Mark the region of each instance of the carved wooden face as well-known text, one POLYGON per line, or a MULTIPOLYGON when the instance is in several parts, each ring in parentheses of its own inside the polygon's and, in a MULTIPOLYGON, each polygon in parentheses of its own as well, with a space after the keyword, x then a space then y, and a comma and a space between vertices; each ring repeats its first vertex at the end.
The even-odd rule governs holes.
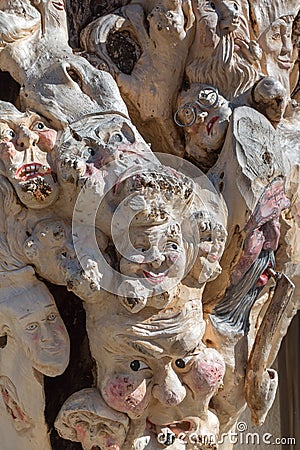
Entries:
POLYGON ((47 289, 41 285, 35 285, 29 289, 25 289, 11 301, 7 308, 8 313, 7 321, 8 332, 19 344, 24 349, 24 353, 32 363, 33 368, 45 375, 50 376, 57 376, 63 373, 69 362, 69 337, 64 324, 59 314, 53 298, 47 289))
POLYGON ((239 1, 223 0, 216 0, 212 1, 206 1, 202 7, 203 11, 208 15, 214 16, 214 13, 217 17, 218 29, 218 34, 222 35, 226 35, 234 31, 239 27, 240 23, 241 6, 239 1))
MULTIPOLYGON (((31 235, 24 243, 24 251, 28 263, 34 265, 37 273, 45 278, 49 281, 56 284, 64 284, 69 277, 68 269, 71 269, 72 263, 75 259, 75 251, 72 243, 71 230, 71 225, 69 228, 66 223, 61 220, 46 220, 38 223, 35 227, 31 235)), ((78 266, 78 271, 80 270, 78 266)))
POLYGON ((278 79, 283 83, 285 87, 289 87, 289 74, 293 68, 296 57, 293 46, 292 37, 293 18, 290 16, 284 16, 273 22, 262 34, 259 39, 259 43, 263 50, 263 58, 262 62, 264 66, 263 68, 265 73, 278 79))
POLYGON ((201 340, 203 332, 202 315, 195 305, 188 312, 185 308, 181 313, 174 313, 172 317, 157 316, 152 322, 136 323, 131 327, 126 322, 126 329, 120 329, 121 333, 112 341, 107 333, 102 333, 101 342, 103 355, 99 364, 99 385, 103 398, 110 407, 118 411, 126 413, 132 419, 137 419, 140 415, 147 416, 147 423, 153 433, 158 433, 164 424, 173 424, 177 422, 178 430, 186 420, 195 423, 194 419, 185 419, 192 416, 196 418, 206 413, 211 396, 217 391, 221 384, 225 369, 223 358, 215 350, 203 348, 201 340))
POLYGON ((182 237, 181 228, 179 224, 172 220, 162 224, 158 223, 147 226, 147 220, 139 226, 132 226, 129 232, 130 237, 131 246, 125 249, 120 261, 120 273, 143 280, 143 284, 155 294, 167 291, 178 284, 184 276, 186 257, 182 237))
POLYGON ((52 176, 51 169, 47 161, 47 153, 53 148, 56 138, 56 131, 48 128, 36 114, 31 113, 19 114, 13 119, 0 120, 0 159, 3 164, 5 174, 14 187, 19 198, 25 206, 35 209, 47 207, 57 199, 58 191, 58 186, 52 176))

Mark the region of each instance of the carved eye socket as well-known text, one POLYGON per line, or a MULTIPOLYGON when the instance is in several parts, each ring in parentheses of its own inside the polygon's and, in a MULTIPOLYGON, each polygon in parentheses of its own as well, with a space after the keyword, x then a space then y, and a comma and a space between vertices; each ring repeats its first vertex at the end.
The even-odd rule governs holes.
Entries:
POLYGON ((38 122, 34 124, 32 128, 32 130, 44 130, 42 129, 46 128, 44 124, 42 122, 38 122))
POLYGON ((95 156, 96 152, 92 147, 88 147, 83 151, 82 156, 83 158, 87 159, 92 156, 95 156))
POLYGON ((52 313, 47 316, 47 320, 51 322, 51 321, 55 321, 55 320, 57 316, 57 314, 53 313, 52 313))
POLYGON ((123 137, 122 134, 118 133, 113 134, 109 139, 109 143, 111 144, 115 144, 120 143, 123 141, 123 137))
POLYGON ((179 249, 179 245, 177 243, 173 242, 169 242, 166 247, 168 250, 172 250, 177 251, 179 249))
POLYGON ((235 2, 233 5, 235 10, 238 10, 239 8, 237 4, 235 2))
POLYGON ((26 328, 27 331, 34 331, 38 328, 38 324, 34 323, 27 325, 26 328))
POLYGON ((15 132, 13 130, 9 129, 5 129, 5 130, 1 132, 1 134, 3 137, 10 138, 15 138, 16 136, 15 132))
POLYGON ((139 360, 133 360, 130 364, 131 371, 132 370, 136 372, 143 369, 147 369, 149 367, 146 364, 139 360))
POLYGON ((214 11, 216 8, 215 3, 214 2, 210 2, 210 6, 214 11))

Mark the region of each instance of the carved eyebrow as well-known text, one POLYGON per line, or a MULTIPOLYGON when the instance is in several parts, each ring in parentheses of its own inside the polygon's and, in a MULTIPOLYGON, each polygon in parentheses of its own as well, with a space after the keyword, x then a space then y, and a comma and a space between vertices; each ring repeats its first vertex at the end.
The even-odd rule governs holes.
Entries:
MULTIPOLYGON (((33 311, 29 312, 26 314, 18 318, 18 320, 21 320, 34 313, 36 311, 33 311)), ((43 308, 49 308, 55 306, 54 304, 50 304, 48 305, 47 305, 43 308)))

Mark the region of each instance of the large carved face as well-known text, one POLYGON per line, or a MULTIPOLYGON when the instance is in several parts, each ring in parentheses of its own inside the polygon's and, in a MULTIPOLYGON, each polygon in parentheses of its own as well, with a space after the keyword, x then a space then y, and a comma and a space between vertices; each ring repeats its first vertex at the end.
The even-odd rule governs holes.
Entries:
POLYGON ((292 36, 293 16, 283 16, 272 23, 262 34, 259 39, 259 42, 263 50, 262 68, 264 69, 265 73, 280 80, 286 88, 289 88, 289 75, 294 65, 296 57, 296 54, 293 48, 292 36))
POLYGON ((179 313, 163 313, 145 322, 134 323, 130 326, 127 318, 125 325, 119 319, 120 331, 116 338, 110 340, 109 333, 101 333, 101 349, 96 358, 99 363, 99 388, 104 399, 111 408, 127 414, 133 421, 140 417, 147 418, 148 432, 156 435, 163 426, 177 427, 178 432, 191 430, 196 427, 197 417, 206 417, 210 398, 217 391, 221 384, 225 368, 222 358, 215 350, 203 348, 201 341, 204 329, 202 313, 197 302, 191 302, 179 313), (102 356, 100 361, 100 352, 102 356))
POLYGON ((167 293, 179 283, 184 276, 186 261, 185 251, 182 238, 181 225, 172 219, 161 224, 160 222, 148 226, 146 218, 144 222, 138 226, 132 226, 129 231, 130 245, 124 251, 120 261, 120 272, 124 275, 140 279, 145 287, 154 295, 167 293))
POLYGON ((21 289, 5 307, 4 318, 6 325, 7 334, 17 341, 23 349, 25 354, 32 364, 33 368, 45 375, 50 376, 56 376, 62 374, 66 368, 69 362, 69 338, 64 324, 60 316, 52 296, 43 284, 39 283, 32 286, 21 289))
POLYGON ((58 186, 52 176, 51 169, 47 161, 47 154, 54 146, 56 138, 56 131, 48 128, 37 114, 29 113, 25 113, 3 119, 0 118, 0 158, 5 174, 14 187, 19 198, 25 206, 35 209, 43 208, 49 206, 57 199, 58 193, 58 186))

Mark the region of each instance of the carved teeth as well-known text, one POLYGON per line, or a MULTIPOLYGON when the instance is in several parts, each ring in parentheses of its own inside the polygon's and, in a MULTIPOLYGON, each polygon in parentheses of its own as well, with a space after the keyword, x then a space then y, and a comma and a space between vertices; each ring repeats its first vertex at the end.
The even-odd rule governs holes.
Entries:
POLYGON ((28 165, 22 167, 21 170, 18 171, 17 174, 19 178, 22 178, 35 175, 44 174, 48 172, 50 168, 44 165, 43 166, 39 164, 26 164, 28 165))

